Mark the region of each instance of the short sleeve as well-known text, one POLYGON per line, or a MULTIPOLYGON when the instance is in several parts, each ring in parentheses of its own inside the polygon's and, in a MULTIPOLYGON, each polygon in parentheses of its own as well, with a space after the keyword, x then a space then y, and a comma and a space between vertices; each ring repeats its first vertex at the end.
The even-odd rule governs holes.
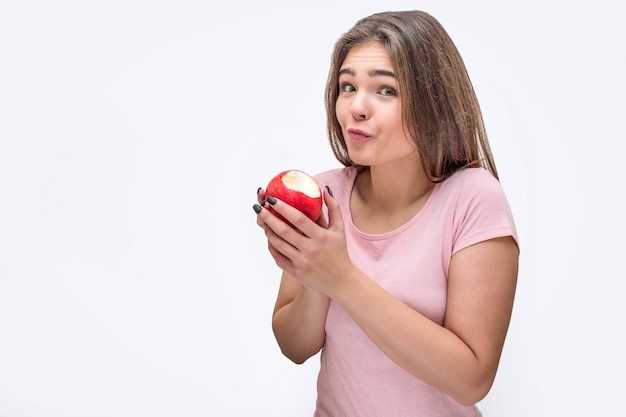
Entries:
POLYGON ((470 169, 464 177, 459 192, 455 212, 454 236, 452 252, 453 254, 464 248, 483 241, 500 237, 511 236, 519 247, 517 233, 511 209, 500 182, 485 169, 470 169))

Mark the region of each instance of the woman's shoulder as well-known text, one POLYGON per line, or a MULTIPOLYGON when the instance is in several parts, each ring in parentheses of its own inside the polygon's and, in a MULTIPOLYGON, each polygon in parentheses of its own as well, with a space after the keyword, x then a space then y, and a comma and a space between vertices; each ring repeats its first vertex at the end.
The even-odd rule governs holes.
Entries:
POLYGON ((506 213, 510 214, 510 208, 506 194, 499 180, 490 172, 483 168, 466 168, 459 171, 444 181, 441 185, 447 190, 446 195, 447 193, 457 210, 472 212, 481 211, 486 211, 492 214, 496 212, 506 213))
POLYGON ((517 241, 517 234, 512 211, 501 183, 492 173, 483 168, 466 168, 457 172, 441 183, 442 189, 445 189, 444 198, 440 198, 441 204, 448 206, 450 216, 457 224, 459 236, 464 235, 457 242, 457 250, 463 247, 476 242, 478 238, 486 240, 495 237, 510 235, 517 241))
POLYGON ((490 172, 486 169, 481 167, 476 167, 474 168, 467 168, 461 169, 457 171, 447 179, 443 182, 449 182, 449 184, 457 183, 465 184, 488 183, 492 183, 496 184, 500 181, 490 172))
POLYGON ((506 194, 499 180, 489 171, 483 168, 465 168, 458 171, 439 184, 439 189, 438 193, 441 204, 452 205, 461 210, 479 206, 489 206, 493 208, 508 209, 508 203, 506 194))
POLYGON ((456 172, 441 183, 441 188, 447 189, 449 192, 465 194, 479 194, 496 192, 498 193, 502 191, 501 185, 498 179, 490 172, 484 168, 465 168, 456 172))

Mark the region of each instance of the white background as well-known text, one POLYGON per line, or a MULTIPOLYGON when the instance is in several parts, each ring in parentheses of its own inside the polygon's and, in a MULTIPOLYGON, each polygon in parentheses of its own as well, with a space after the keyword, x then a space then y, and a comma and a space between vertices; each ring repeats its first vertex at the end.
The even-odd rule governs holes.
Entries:
POLYGON ((623 155, 625 100, 625 29, 616 2, 540 1, 511 2, 485 1, 228 1, 118 1, 1 1, 0 6, 0 417, 310 416, 314 405, 317 357, 298 367, 282 357, 271 333, 270 318, 279 278, 252 209, 256 189, 280 169, 297 168, 314 173, 337 166, 326 140, 323 92, 332 44, 359 18, 380 10, 416 8, 428 11, 443 23, 462 53, 481 102, 496 161, 518 225, 522 251, 518 291, 512 323, 494 388, 480 406, 486 417, 616 415, 623 409, 626 342, 623 336, 625 312, 623 155))

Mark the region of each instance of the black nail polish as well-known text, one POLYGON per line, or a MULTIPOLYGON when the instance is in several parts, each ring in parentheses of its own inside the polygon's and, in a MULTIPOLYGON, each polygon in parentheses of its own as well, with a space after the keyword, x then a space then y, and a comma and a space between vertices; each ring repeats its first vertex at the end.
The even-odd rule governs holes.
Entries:
POLYGON ((276 204, 277 200, 273 197, 269 196, 271 197, 267 197, 267 202, 268 202, 272 205, 276 204))
POLYGON ((331 189, 327 184, 325 187, 332 198, 333 197, 334 197, 333 193, 331 189))
POLYGON ((263 187, 259 187, 257 190, 257 195, 258 195, 262 188, 263 187))
POLYGON ((258 204, 254 204, 253 206, 253 210, 258 214, 262 211, 262 207, 258 204))
POLYGON ((264 200, 259 204, 263 207, 265 207, 265 205, 267 202, 268 201, 264 200))

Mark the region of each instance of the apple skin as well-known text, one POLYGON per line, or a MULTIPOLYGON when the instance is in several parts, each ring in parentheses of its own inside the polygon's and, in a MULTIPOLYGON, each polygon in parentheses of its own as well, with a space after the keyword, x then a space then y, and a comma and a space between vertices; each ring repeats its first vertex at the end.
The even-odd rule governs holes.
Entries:
MULTIPOLYGON (((321 214, 322 208, 322 193, 319 186, 313 177, 300 170, 293 169, 283 171, 274 176, 270 181, 266 189, 266 195, 277 198, 300 211, 313 221, 317 220, 321 214)), ((271 212, 293 227, 293 225, 289 222, 269 205, 268 206, 271 212)))

